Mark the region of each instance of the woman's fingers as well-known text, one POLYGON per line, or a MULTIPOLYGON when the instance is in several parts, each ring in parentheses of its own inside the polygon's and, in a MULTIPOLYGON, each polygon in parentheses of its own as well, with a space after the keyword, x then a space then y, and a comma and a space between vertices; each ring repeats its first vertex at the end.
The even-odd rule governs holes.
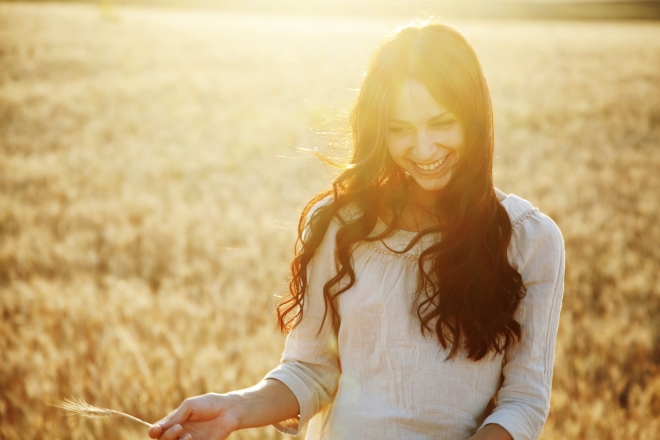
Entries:
POLYGON ((162 440, 169 440, 174 428, 178 433, 178 434, 170 439, 176 439, 183 429, 180 425, 188 420, 191 412, 191 407, 188 401, 184 401, 177 409, 173 411, 161 420, 153 424, 148 433, 151 438, 159 438, 162 440))
POLYGON ((224 439, 230 432, 238 427, 236 422, 228 412, 230 399, 225 396, 210 394, 187 399, 175 410, 161 420, 153 424, 148 433, 150 438, 164 440, 208 440, 209 438, 224 439))
POLYGON ((166 430, 160 439, 163 440, 179 440, 179 438, 183 432, 183 428, 178 424, 176 424, 170 428, 166 430))
POLYGON ((173 410, 166 416, 160 420, 154 423, 149 430, 148 433, 151 438, 160 438, 164 431, 163 426, 176 411, 177 410, 173 410))
POLYGON ((162 433, 163 433, 162 429, 159 425, 155 424, 154 423, 149 429, 148 433, 149 437, 156 439, 161 437, 162 433))

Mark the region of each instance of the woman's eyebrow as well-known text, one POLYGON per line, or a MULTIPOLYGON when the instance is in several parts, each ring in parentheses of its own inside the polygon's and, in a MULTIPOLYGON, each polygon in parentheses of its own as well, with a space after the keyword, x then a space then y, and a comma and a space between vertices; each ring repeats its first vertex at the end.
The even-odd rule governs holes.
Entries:
POLYGON ((394 119, 390 119, 389 121, 390 123, 403 124, 410 124, 410 122, 403 120, 394 119))
MULTIPOLYGON (((454 116, 451 112, 445 111, 431 118, 427 121, 429 123, 440 122, 448 118, 453 118, 454 116)), ((411 124, 411 122, 400 119, 391 118, 389 121, 390 124, 396 124, 407 125, 411 124)))
POLYGON ((446 111, 429 119, 428 122, 431 123, 435 122, 439 122, 448 118, 453 118, 453 114, 447 111, 446 111))
MULTIPOLYGON (((452 113, 448 111, 446 111, 442 113, 435 116, 431 118, 427 121, 428 123, 439 122, 448 118, 452 118, 454 117, 452 113)), ((389 123, 400 124, 411 124, 411 122, 406 120, 398 120, 400 119, 391 118, 390 120, 389 118, 389 123)))

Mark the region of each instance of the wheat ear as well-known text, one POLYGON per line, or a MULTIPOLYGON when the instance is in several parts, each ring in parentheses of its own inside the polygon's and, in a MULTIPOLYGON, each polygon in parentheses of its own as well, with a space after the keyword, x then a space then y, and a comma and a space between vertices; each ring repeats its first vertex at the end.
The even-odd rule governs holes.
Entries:
POLYGON ((66 399, 61 403, 57 405, 51 405, 53 406, 79 415, 83 417, 92 418, 104 418, 116 416, 124 417, 140 423, 148 427, 152 426, 151 424, 144 421, 131 415, 115 410, 96 407, 86 403, 83 399, 77 398, 79 399, 66 399))

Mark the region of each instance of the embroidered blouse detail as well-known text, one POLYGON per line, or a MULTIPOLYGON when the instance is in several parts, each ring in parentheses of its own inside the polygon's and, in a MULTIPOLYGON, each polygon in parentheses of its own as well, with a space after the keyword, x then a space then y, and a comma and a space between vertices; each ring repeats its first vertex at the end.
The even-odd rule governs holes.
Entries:
POLYGON ((386 248, 381 247, 380 245, 384 245, 383 243, 369 242, 364 242, 361 244, 370 247, 374 251, 382 255, 394 256, 398 258, 404 259, 416 262, 418 261, 418 256, 405 253, 394 252, 386 248))
POLYGON ((538 212, 538 208, 532 208, 522 215, 511 222, 512 224, 512 229, 516 229, 524 220, 531 216, 534 212, 538 212))

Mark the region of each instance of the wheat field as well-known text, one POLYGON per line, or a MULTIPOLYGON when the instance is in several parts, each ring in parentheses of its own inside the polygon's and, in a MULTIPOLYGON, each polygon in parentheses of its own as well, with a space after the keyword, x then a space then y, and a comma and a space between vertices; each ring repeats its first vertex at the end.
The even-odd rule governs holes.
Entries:
MULTIPOLYGON (((286 290, 298 214, 308 199, 327 186, 336 171, 318 163, 308 149, 341 155, 345 111, 354 98, 372 49, 403 20, 395 18, 332 18, 69 4, 0 3, 0 392, 0 439, 146 439, 146 429, 127 420, 70 420, 49 404, 73 397, 155 422, 189 396, 251 386, 278 363, 285 339, 275 328, 274 300, 286 290)), ((528 199, 556 221, 564 234, 567 256, 565 293, 558 338, 551 411, 542 439, 656 439, 660 433, 660 22, 450 21, 470 39, 482 60, 493 96, 496 130, 496 186, 528 199)), ((284 438, 269 427, 233 434, 232 439, 284 438)))

